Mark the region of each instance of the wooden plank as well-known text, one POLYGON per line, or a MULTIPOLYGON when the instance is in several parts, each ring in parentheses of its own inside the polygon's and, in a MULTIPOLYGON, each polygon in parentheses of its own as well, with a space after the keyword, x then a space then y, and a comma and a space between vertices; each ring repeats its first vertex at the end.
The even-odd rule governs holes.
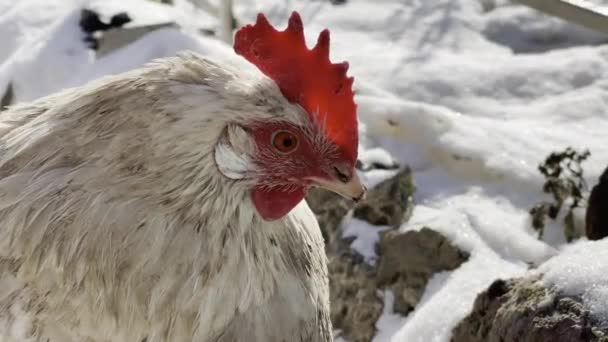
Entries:
POLYGON ((139 39, 148 33, 155 31, 162 28, 173 27, 178 27, 175 23, 170 22, 168 23, 163 23, 143 26, 135 27, 127 27, 112 29, 104 32, 102 36, 99 40, 99 45, 96 54, 97 57, 101 57, 111 52, 127 45, 139 39))
POLYGON ((232 26, 236 24, 232 10, 233 4, 233 0, 223 0, 220 4, 219 17, 218 19, 220 23, 219 38, 229 45, 232 45, 233 41, 233 34, 235 27, 232 26))
POLYGON ((12 82, 9 82, 9 83, 0 102, 0 112, 4 110, 8 105, 9 107, 12 103, 13 105, 14 97, 12 82))
POLYGON ((585 0, 515 0, 518 2, 545 13, 588 28, 608 35, 608 8, 593 3, 585 0))

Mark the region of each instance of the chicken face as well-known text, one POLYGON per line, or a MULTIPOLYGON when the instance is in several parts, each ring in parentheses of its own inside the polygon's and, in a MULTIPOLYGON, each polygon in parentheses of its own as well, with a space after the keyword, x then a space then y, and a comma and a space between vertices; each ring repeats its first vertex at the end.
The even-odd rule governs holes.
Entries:
POLYGON ((276 219, 283 216, 302 200, 310 186, 319 186, 338 193, 343 196, 357 201, 364 197, 365 188, 361 183, 352 164, 347 159, 339 149, 324 137, 320 131, 314 127, 303 128, 284 122, 279 122, 268 124, 254 124, 251 133, 256 147, 253 162, 256 166, 256 183, 252 190, 252 198, 258 212, 266 219, 276 219))
POLYGON ((337 146, 326 138, 322 130, 312 125, 303 126, 285 121, 274 121, 270 122, 253 122, 243 126, 234 124, 227 127, 215 150, 215 159, 219 170, 225 177, 244 183, 251 195, 252 201, 259 214, 266 220, 275 220, 284 216, 304 198, 308 189, 312 186, 318 186, 337 193, 347 198, 357 201, 365 197, 366 189, 360 182, 353 164, 345 153, 337 146))
MULTIPOLYGON (((251 141, 240 146, 241 152, 233 153, 236 158, 222 157, 224 153, 216 154, 217 163, 223 173, 221 165, 233 164, 235 169, 248 169, 249 179, 255 180, 251 190, 253 204, 264 219, 271 220, 281 218, 303 199, 309 186, 320 186, 354 200, 362 199, 366 190, 359 180, 354 168, 357 158, 358 136, 356 110, 352 88, 353 78, 347 77, 348 63, 333 64, 329 59, 329 31, 325 30, 320 34, 316 45, 312 50, 306 47, 301 19, 295 11, 289 19, 288 27, 283 31, 275 30, 263 15, 259 15, 255 25, 244 26, 235 35, 234 51, 253 64, 279 87, 281 99, 290 103, 287 107, 297 108, 295 116, 285 115, 288 120, 281 120, 280 115, 271 120, 262 120, 251 122, 242 129, 251 141), (232 159, 241 161, 237 163, 227 162, 232 159)), ((259 103, 264 104, 269 98, 258 97, 259 103)), ((227 133, 235 140, 235 133, 227 133)))

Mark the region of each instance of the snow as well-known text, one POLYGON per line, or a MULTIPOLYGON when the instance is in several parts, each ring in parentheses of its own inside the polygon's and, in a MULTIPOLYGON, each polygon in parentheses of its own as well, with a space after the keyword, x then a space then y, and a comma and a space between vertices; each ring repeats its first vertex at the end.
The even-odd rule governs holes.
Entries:
POLYGON ((512 277, 521 273, 523 268, 497 258, 488 258, 488 255, 473 255, 469 261, 465 263, 458 269, 452 272, 436 273, 428 283, 426 291, 414 312, 408 316, 406 321, 393 336, 385 341, 404 341, 411 342, 448 341, 453 327, 470 312, 472 304, 478 293, 486 289, 494 279, 502 277, 512 277))
POLYGON ((373 164, 381 165, 387 167, 391 167, 395 165, 395 162, 390 154, 386 150, 379 148, 371 148, 369 149, 365 149, 360 152, 358 156, 359 161, 360 161, 366 166, 373 166, 373 164))
POLYGON ((376 244, 379 240, 379 234, 384 231, 390 228, 386 226, 375 226, 361 220, 347 217, 344 226, 342 237, 345 238, 354 238, 354 239, 349 246, 364 257, 365 261, 371 264, 375 264, 377 257, 375 248, 376 244))
POLYGON ((398 314, 394 313, 393 309, 394 298, 394 294, 390 290, 386 290, 382 293, 384 305, 383 310, 383 314, 377 322, 376 327, 378 331, 372 342, 384 341, 388 340, 398 331, 399 327, 403 326, 406 320, 407 319, 398 314))
POLYGON ((225 59, 233 57, 231 49, 218 41, 185 32, 187 28, 192 29, 190 18, 181 13, 165 13, 166 7, 143 0, 135 1, 103 0, 79 1, 54 1, 22 0, 8 14, 6 19, 0 14, 0 34, 15 40, 16 48, 6 52, 7 57, 0 66, 0 93, 11 81, 17 101, 27 101, 66 88, 80 85, 104 75, 115 74, 141 66, 154 59, 174 55, 181 50, 192 50, 203 54, 225 59), (134 26, 155 23, 164 23, 170 20, 184 21, 186 29, 168 28, 152 32, 134 43, 96 60, 93 53, 83 43, 84 36, 78 25, 80 10, 85 4, 108 17, 113 13, 125 11, 131 15, 133 20, 129 25, 134 26), (23 33, 23 37, 15 37, 12 27, 23 27, 26 32, 29 24, 36 27, 31 32, 23 33), (35 7, 39 3, 44 3, 44 7, 35 7), (36 14, 31 19, 28 14, 32 12, 36 14))
POLYGON ((550 260, 540 267, 539 271, 544 274, 543 279, 546 286, 554 286, 562 293, 566 295, 579 296, 583 299, 583 303, 594 313, 595 318, 603 321, 602 326, 608 326, 608 240, 602 240, 597 242, 581 241, 569 246, 565 247, 560 255, 550 260))
MULTIPOLYGON (((565 248, 560 226, 551 224, 542 242, 531 227, 528 209, 548 197, 542 193, 542 178, 536 167, 549 153, 570 146, 591 151, 591 157, 584 165, 587 183, 595 184, 608 159, 605 135, 608 129, 608 52, 607 37, 504 1, 446 0, 427 1, 417 0, 349 0, 346 4, 334 6, 329 1, 235 0, 235 10, 240 23, 253 22, 257 13, 263 11, 276 26, 283 27, 290 12, 298 9, 304 21, 309 46, 313 45, 321 28, 331 28, 333 61, 349 60, 355 81, 361 128, 360 156, 364 165, 410 165, 417 188, 413 217, 399 229, 405 231, 431 227, 447 237, 472 257, 456 270, 433 275, 417 308, 405 318, 391 312, 392 294, 384 291, 385 312, 377 323, 378 333, 374 342, 449 341, 452 328, 470 311, 475 297, 497 278, 523 276, 531 264, 540 265, 547 285, 581 297, 596 316, 608 320, 608 258, 606 242, 579 241, 565 248)), ((197 29, 217 25, 214 16, 193 8, 186 0, 178 1, 174 9, 142 0, 0 0, 0 96, 8 83, 12 82, 17 100, 26 101, 106 75, 132 69, 158 57, 169 56, 185 48, 224 59, 235 58, 231 48, 214 39, 196 34, 197 29), (86 3, 108 16, 126 10, 134 19, 131 26, 175 20, 183 27, 158 30, 123 48, 98 59, 84 46, 78 26, 78 10, 86 3)), ((352 246, 372 264, 376 258, 374 246, 381 228, 348 217, 343 224, 343 237, 354 237, 352 246)), ((361 179, 370 187, 395 174, 395 170, 361 171, 361 179)))

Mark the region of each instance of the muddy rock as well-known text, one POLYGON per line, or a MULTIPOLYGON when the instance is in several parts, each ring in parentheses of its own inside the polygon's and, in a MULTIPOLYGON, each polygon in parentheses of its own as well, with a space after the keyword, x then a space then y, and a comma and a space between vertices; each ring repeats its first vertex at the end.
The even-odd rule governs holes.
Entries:
POLYGON ((113 15, 108 22, 101 21, 100 14, 93 10, 85 8, 81 10, 79 25, 84 34, 84 40, 88 47, 94 50, 97 50, 99 46, 99 42, 96 33, 120 28, 131 21, 130 16, 125 12, 121 12, 113 15))
POLYGON ((415 191, 411 176, 411 170, 405 167, 394 176, 382 182, 375 187, 368 193, 367 200, 361 203, 356 206, 353 213, 354 217, 368 222, 374 225, 390 226, 397 228, 409 219, 413 206, 412 198, 415 191))
POLYGON ((125 12, 121 12, 114 15, 110 18, 109 22, 104 22, 100 19, 100 15, 96 11, 84 8, 81 12, 79 23, 79 25, 84 33, 88 34, 92 34, 99 31, 106 31, 115 28, 120 28, 127 23, 132 22, 130 16, 125 12))
POLYGON ((365 263, 364 258, 350 248, 351 240, 342 238, 341 221, 351 209, 358 213, 357 217, 373 224, 391 225, 397 227, 407 220, 412 207, 411 199, 414 189, 409 168, 405 168, 393 177, 384 181, 369 191, 367 200, 356 205, 336 194, 320 189, 311 189, 306 199, 317 218, 326 243, 326 250, 329 260, 331 316, 334 326, 349 342, 370 342, 376 333, 375 324, 382 313, 383 301, 377 296, 378 288, 376 277, 376 267, 365 263))
POLYGON ((601 176, 598 184, 594 186, 590 194, 586 214, 586 235, 591 240, 599 240, 607 236, 608 236, 608 169, 607 167, 601 176))
POLYGON ((318 188, 312 188, 308 193, 306 199, 309 206, 316 216, 326 244, 326 251, 329 253, 335 253, 349 249, 348 244, 342 239, 340 225, 344 217, 353 206, 353 203, 334 193, 318 188))
POLYGON ((367 199, 357 204, 332 192, 317 188, 312 188, 306 198, 308 204, 317 217, 329 251, 343 251, 343 248, 335 248, 339 245, 350 244, 350 241, 342 239, 341 235, 340 224, 342 220, 351 209, 355 217, 374 225, 398 227, 409 219, 413 208, 413 194, 415 190, 409 168, 405 167, 392 177, 387 179, 368 191, 367 199))
POLYGON ((102 57, 116 50, 126 46, 141 38, 151 32, 165 28, 178 28, 177 24, 173 22, 167 22, 149 23, 142 26, 133 24, 131 16, 126 12, 121 12, 111 15, 110 19, 106 22, 101 19, 103 15, 92 9, 82 9, 80 18, 79 25, 84 35, 84 41, 90 49, 95 50, 98 58, 102 57))
POLYGON ((377 286, 374 275, 375 270, 356 255, 344 253, 329 255, 330 292, 331 312, 331 318, 335 329, 339 329, 342 335, 350 342, 370 342, 376 333, 375 324, 382 312, 383 302, 377 295, 377 286))
POLYGON ((326 242, 326 250, 329 262, 331 315, 334 328, 341 331, 341 335, 351 342, 366 342, 371 341, 376 332, 375 325, 383 310, 383 301, 378 296, 379 290, 391 289, 395 296, 394 311, 404 314, 409 313, 419 301, 430 278, 434 273, 454 269, 468 259, 468 254, 451 245, 445 237, 430 228, 402 233, 392 230, 382 233, 377 249, 379 258, 374 266, 365 262, 363 257, 350 248, 351 240, 342 238, 341 222, 351 209, 354 217, 374 225, 397 228, 409 219, 413 206, 412 197, 415 190, 409 168, 403 168, 392 177, 382 182, 369 191, 367 199, 356 205, 352 202, 332 193, 319 189, 312 189, 307 196, 307 202, 317 217, 326 242))
POLYGON ((392 289, 395 299, 393 310, 403 314, 409 313, 419 301, 430 278, 434 273, 455 269, 468 259, 469 255, 455 247, 443 236, 434 230, 427 228, 423 228, 419 231, 410 231, 403 233, 395 231, 389 231, 382 235, 378 248, 379 258, 377 273, 377 279, 378 285, 392 289))
POLYGON ((601 328, 584 308, 580 298, 565 296, 552 289, 545 288, 540 281, 538 275, 534 277, 495 281, 489 288, 478 296, 474 304, 472 312, 453 331, 452 342, 547 342, 551 341, 572 342, 608 342, 608 330, 601 328))

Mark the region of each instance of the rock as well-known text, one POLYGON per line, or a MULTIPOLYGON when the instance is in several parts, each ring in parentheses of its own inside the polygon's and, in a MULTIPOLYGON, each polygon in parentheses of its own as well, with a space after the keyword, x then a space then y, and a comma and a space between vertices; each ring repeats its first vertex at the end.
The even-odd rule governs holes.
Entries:
POLYGON ((340 224, 348 212, 352 208, 353 203, 334 193, 320 188, 312 188, 308 193, 306 200, 311 209, 315 214, 319 223, 326 245, 326 249, 328 253, 333 253, 341 251, 349 248, 344 243, 341 236, 340 224))
POLYGON ((114 28, 119 28, 126 24, 132 20, 126 12, 122 12, 118 13, 111 18, 109 23, 102 22, 100 18, 98 13, 92 10, 88 9, 82 9, 79 24, 83 32, 91 34, 100 31, 105 31, 114 28))
POLYGON ((334 254, 329 256, 330 291, 331 317, 334 328, 341 330, 342 335, 350 342, 367 342, 371 341, 376 332, 375 325, 383 311, 383 301, 376 295, 377 287, 374 275, 375 270, 356 256, 345 253, 341 254, 334 254))
POLYGON ((382 182, 375 187, 368 193, 367 200, 360 203, 355 207, 353 215, 357 218, 368 222, 374 225, 390 226, 397 228, 409 219, 413 206, 412 198, 415 191, 411 176, 411 170, 406 166, 394 176, 382 182))
POLYGON ((366 171, 374 169, 377 170, 392 170, 399 169, 400 167, 399 163, 393 159, 393 158, 386 150, 379 148, 374 148, 363 151, 359 154, 359 158, 357 161, 356 168, 359 170, 366 171))
POLYGON ((434 273, 452 270, 458 267, 468 259, 469 255, 455 247, 443 236, 435 231, 426 227, 418 231, 410 231, 403 233, 391 231, 382 234, 379 245, 379 259, 377 273, 377 281, 379 286, 388 287, 393 291, 395 298, 393 310, 403 314, 409 313, 419 301, 430 278, 434 273))
POLYGON ((340 223, 349 210, 354 209, 354 217, 376 225, 388 225, 396 228, 408 220, 413 208, 413 194, 415 190, 409 168, 405 167, 392 177, 383 181, 368 192, 367 199, 357 204, 332 192, 317 188, 312 188, 306 198, 308 204, 317 217, 324 237, 330 251, 344 250, 334 248, 338 244, 344 242, 341 236, 340 223))
POLYGON ((379 256, 377 264, 373 266, 366 263, 363 257, 350 248, 351 240, 343 239, 340 224, 346 214, 352 209, 355 217, 375 225, 398 227, 408 220, 413 207, 412 198, 415 190, 409 168, 404 168, 394 176, 382 182, 369 191, 367 199, 358 205, 335 194, 319 189, 311 189, 307 197, 307 202, 317 217, 326 242, 326 250, 329 262, 331 315, 334 326, 349 342, 366 342, 371 341, 376 331, 375 324, 383 311, 383 302, 377 295, 378 291, 388 287, 395 294, 394 311, 405 314, 411 311, 419 301, 430 278, 434 273, 454 269, 468 259, 468 254, 451 245, 447 239, 435 231, 428 228, 404 233, 389 231, 382 234, 377 248, 379 256))
POLYGON ((330 283, 331 318, 335 329, 341 330, 342 335, 352 342, 366 342, 371 340, 375 333, 375 323, 381 315, 383 306, 381 301, 376 296, 376 286, 373 268, 365 263, 362 257, 350 249, 350 241, 343 239, 340 225, 344 217, 353 207, 353 203, 331 192, 316 188, 312 188, 307 195, 307 202, 317 217, 326 245, 330 283))
POLYGON ((558 293, 553 289, 548 289, 543 286, 537 275, 532 277, 507 280, 497 280, 485 291, 478 296, 474 304, 472 312, 453 330, 452 342, 547 342, 552 341, 575 342, 608 342, 608 330, 599 326, 599 322, 595 321, 584 308, 580 298, 567 296, 558 293))
POLYGON ((81 17, 79 23, 81 29, 85 34, 84 40, 88 47, 96 51, 96 56, 101 57, 109 53, 122 47, 126 46, 142 37, 148 33, 167 27, 177 27, 177 24, 171 22, 153 23, 146 25, 125 27, 125 25, 133 21, 126 12, 120 12, 112 16, 107 24, 100 19, 100 15, 96 11, 84 8, 81 12, 81 17))
POLYGON ((586 235, 591 240, 599 240, 607 236, 608 236, 608 168, 607 168, 600 177, 598 184, 594 186, 590 194, 586 214, 586 235))
POLYGON ((92 10, 84 8, 81 12, 79 23, 80 28, 85 34, 84 40, 88 47, 94 50, 98 50, 99 46, 98 37, 95 36, 96 33, 122 27, 122 26, 131 21, 131 19, 126 12, 122 12, 118 13, 111 18, 109 23, 106 23, 101 20, 99 14, 92 10))
POLYGON ((348 212, 353 209, 358 210, 360 219, 376 224, 382 220, 388 225, 399 226, 409 217, 407 213, 411 212, 412 203, 411 199, 414 189, 411 178, 410 170, 406 168, 391 178, 381 183, 369 192, 368 199, 356 206, 353 202, 333 193, 320 189, 314 188, 309 191, 306 200, 316 215, 325 240, 329 264, 331 315, 335 329, 341 330, 343 336, 350 342, 366 342, 371 341, 376 331, 375 324, 382 313, 383 302, 377 295, 378 288, 375 267, 365 263, 364 258, 350 248, 350 240, 342 238, 341 222, 348 212), (380 208, 391 208, 384 211, 380 208))

